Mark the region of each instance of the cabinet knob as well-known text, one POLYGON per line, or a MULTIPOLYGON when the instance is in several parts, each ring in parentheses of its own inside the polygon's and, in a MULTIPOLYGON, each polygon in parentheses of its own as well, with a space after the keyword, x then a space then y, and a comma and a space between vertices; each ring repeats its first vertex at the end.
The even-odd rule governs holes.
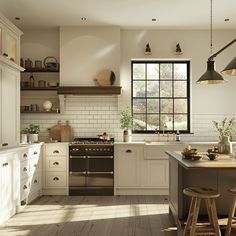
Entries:
POLYGON ((54 181, 58 181, 60 179, 58 177, 54 177, 53 179, 54 181))
POLYGON ((23 155, 24 158, 27 158, 27 154, 25 152, 23 155))
POLYGON ((3 143, 2 146, 8 146, 8 143, 3 143))
POLYGON ((25 184, 23 187, 24 190, 28 188, 25 184))
POLYGON ((2 167, 8 166, 8 162, 4 163, 3 162, 2 167))
POLYGON ((129 149, 128 150, 127 148, 126 153, 131 153, 133 151, 129 149))
POLYGON ((27 170, 26 166, 25 168, 24 166, 23 171, 26 172, 27 170))
POLYGON ((38 165, 36 164, 34 164, 35 169, 38 165))
POLYGON ((53 153, 54 154, 58 154, 60 152, 58 150, 54 150, 53 153))
POLYGON ((37 151, 34 151, 34 155, 38 154, 37 151))
POLYGON ((59 162, 54 162, 53 165, 59 165, 59 162))
POLYGON ((7 53, 3 53, 3 56, 8 57, 8 54, 7 53))
POLYGON ((36 180, 35 178, 34 183, 38 183, 37 178, 36 180))

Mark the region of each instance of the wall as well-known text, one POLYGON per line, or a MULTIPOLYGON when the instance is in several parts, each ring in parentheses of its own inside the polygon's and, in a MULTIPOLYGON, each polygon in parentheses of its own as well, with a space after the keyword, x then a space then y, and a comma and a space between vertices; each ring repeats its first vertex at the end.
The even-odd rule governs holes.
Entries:
POLYGON ((61 65, 60 82, 61 86, 76 86, 92 86, 96 85, 94 79, 99 72, 105 69, 113 70, 117 78, 115 83, 119 85, 119 74, 120 52, 120 28, 116 27, 91 27, 62 27, 60 30, 60 61, 61 65))
MULTIPOLYGON (((236 109, 235 105, 236 95, 235 91, 236 85, 236 78, 230 78, 228 83, 224 84, 204 86, 195 83, 198 78, 206 71, 206 61, 209 56, 209 32, 204 30, 166 31, 152 30, 148 31, 138 30, 121 30, 120 35, 115 26, 116 35, 111 41, 121 44, 116 46, 116 50, 120 49, 119 53, 116 51, 115 58, 112 62, 113 68, 110 63, 111 55, 102 61, 103 65, 107 65, 116 71, 120 69, 120 82, 123 92, 119 98, 110 96, 106 97, 88 97, 70 96, 66 98, 65 110, 65 114, 47 115, 23 115, 21 120, 22 128, 31 122, 40 124, 42 129, 41 138, 45 139, 48 135, 47 128, 55 124, 58 119, 63 120, 70 120, 76 135, 83 136, 93 136, 101 133, 105 131, 113 134, 117 140, 122 140, 122 131, 119 124, 120 115, 120 110, 125 106, 130 104, 130 71, 132 58, 187 58, 191 60, 192 68, 192 131, 195 133, 181 137, 186 140, 207 141, 217 140, 217 135, 212 126, 212 120, 222 120, 225 116, 229 117, 236 116, 236 109), (153 52, 151 56, 145 56, 143 53, 147 42, 149 42, 153 52), (175 45, 179 42, 184 53, 180 56, 174 55, 175 45)), ((67 46, 60 52, 61 59, 63 56, 63 50, 66 55, 61 62, 61 78, 69 78, 73 80, 77 79, 81 85, 94 85, 93 78, 91 71, 95 74, 97 64, 92 63, 91 58, 93 51, 88 52, 90 56, 79 59, 81 68, 77 64, 76 57, 72 60, 75 63, 72 69, 65 59, 70 55, 74 56, 73 51, 73 47, 68 51, 64 51, 67 46), (89 69, 88 73, 79 70, 85 68, 89 69), (70 70, 74 70, 72 74, 70 70)), ((30 51, 26 43, 30 46, 34 57, 41 55, 41 51, 36 47, 31 46, 36 44, 30 41, 37 39, 37 33, 26 32, 22 41, 22 55, 30 55, 30 51)), ((236 31, 221 31, 214 31, 214 51, 216 51, 232 40, 235 36, 236 31)), ((216 63, 219 72, 235 55, 236 45, 233 45, 216 57, 216 63)), ((155 135, 139 135, 133 134, 133 140, 153 139, 155 135)), ((48 46, 45 54, 50 55, 54 46, 52 42, 48 42, 48 46)), ((59 35, 56 31, 50 40, 59 35)), ((84 31, 85 36, 91 31, 91 27, 88 31, 84 31)), ((63 29, 63 38, 66 37, 65 33, 67 29, 63 29)), ((100 27, 97 27, 95 31, 100 35, 99 31, 100 27)), ((85 42, 92 42, 84 40, 83 46, 88 44, 85 42)), ((74 34, 79 34, 76 29, 74 34)), ((73 31, 71 27, 67 30, 73 31)), ((43 32, 38 32, 40 36, 43 32)), ((114 73, 119 75, 119 71, 114 73)), ((86 50, 84 50, 83 55, 85 54, 86 50)), ((76 40, 80 40, 76 36, 76 40)))

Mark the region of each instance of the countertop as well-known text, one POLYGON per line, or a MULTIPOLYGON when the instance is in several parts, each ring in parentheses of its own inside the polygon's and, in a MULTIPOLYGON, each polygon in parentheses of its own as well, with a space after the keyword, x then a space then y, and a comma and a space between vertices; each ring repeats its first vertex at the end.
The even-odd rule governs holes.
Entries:
POLYGON ((199 160, 194 161, 190 160, 183 159, 182 156, 181 152, 175 151, 166 151, 170 158, 173 158, 177 160, 181 166, 182 166, 186 169, 236 169, 236 160, 235 156, 231 155, 229 155, 219 154, 219 155, 217 159, 212 161, 207 158, 208 157, 203 156, 203 158, 199 160))

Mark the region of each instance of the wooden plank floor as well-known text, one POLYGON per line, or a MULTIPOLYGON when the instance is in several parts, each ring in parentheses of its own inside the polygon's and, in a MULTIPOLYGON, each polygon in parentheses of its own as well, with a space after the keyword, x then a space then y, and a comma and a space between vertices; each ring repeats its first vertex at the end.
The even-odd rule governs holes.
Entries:
POLYGON ((176 236, 177 234, 169 213, 168 199, 164 196, 107 196, 103 197, 89 196, 84 197, 80 196, 43 196, 25 208, 6 222, 0 228, 0 235, 3 236, 176 236))

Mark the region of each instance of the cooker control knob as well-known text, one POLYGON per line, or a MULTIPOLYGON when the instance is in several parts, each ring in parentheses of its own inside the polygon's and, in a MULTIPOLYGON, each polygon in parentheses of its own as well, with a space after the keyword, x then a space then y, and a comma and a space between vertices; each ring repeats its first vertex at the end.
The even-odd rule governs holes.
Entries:
POLYGON ((95 147, 94 149, 93 147, 93 151, 96 151, 95 147))
POLYGON ((87 150, 91 151, 93 149, 90 148, 87 150))
POLYGON ((103 151, 102 147, 101 149, 100 147, 100 151, 103 151))
POLYGON ((85 151, 88 151, 87 147, 86 149, 85 147, 85 151))
POLYGON ((78 147, 77 149, 76 147, 76 151, 79 151, 78 147))

